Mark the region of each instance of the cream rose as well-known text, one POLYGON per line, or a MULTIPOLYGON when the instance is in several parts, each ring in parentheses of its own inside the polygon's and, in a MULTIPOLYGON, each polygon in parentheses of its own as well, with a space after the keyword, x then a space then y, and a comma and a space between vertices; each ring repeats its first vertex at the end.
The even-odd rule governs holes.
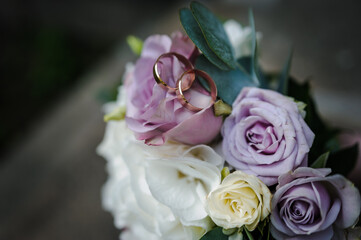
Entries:
POLYGON ((206 208, 209 215, 216 224, 226 229, 237 228, 244 226, 250 231, 253 231, 256 227, 260 220, 264 220, 269 215, 271 206, 270 204, 271 200, 271 194, 267 186, 256 177, 252 175, 249 175, 240 171, 235 171, 226 177, 223 181, 208 197, 206 203, 206 208))

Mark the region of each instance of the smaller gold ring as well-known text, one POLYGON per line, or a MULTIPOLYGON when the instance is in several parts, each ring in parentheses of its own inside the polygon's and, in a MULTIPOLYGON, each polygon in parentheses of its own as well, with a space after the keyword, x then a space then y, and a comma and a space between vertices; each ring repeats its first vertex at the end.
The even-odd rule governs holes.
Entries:
POLYGON ((210 88, 211 94, 211 100, 210 104, 214 104, 216 100, 217 96, 217 88, 215 83, 211 77, 205 72, 201 70, 195 69, 191 69, 189 70, 184 72, 178 80, 177 83, 178 88, 176 90, 177 97, 181 104, 188 109, 195 112, 201 111, 204 108, 200 108, 193 105, 189 103, 189 102, 185 97, 183 93, 185 91, 182 87, 182 80, 184 76, 185 75, 190 73, 194 74, 194 79, 196 74, 197 75, 198 75, 205 79, 208 83, 210 88))
MULTIPOLYGON (((190 70, 194 68, 193 65, 187 58, 180 54, 173 52, 167 52, 169 53, 165 53, 159 56, 155 63, 153 67, 153 75, 156 82, 163 88, 169 91, 170 92, 175 92, 177 89, 177 87, 172 87, 165 83, 161 77, 160 76, 158 69, 158 64, 161 59, 162 58, 166 57, 175 56, 178 60, 184 64, 185 68, 185 70, 190 70)), ((194 79, 182 90, 184 91, 190 88, 194 80, 194 79)))

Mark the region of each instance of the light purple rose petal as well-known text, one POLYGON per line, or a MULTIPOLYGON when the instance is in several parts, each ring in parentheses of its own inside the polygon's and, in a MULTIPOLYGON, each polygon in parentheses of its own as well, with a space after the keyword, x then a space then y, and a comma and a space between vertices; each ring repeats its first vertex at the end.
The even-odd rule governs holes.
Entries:
POLYGON ((241 170, 259 177, 265 184, 269 186, 277 183, 278 176, 286 172, 291 171, 301 166, 306 166, 308 153, 314 139, 314 135, 303 119, 295 102, 288 98, 274 91, 248 87, 243 89, 234 101, 231 115, 226 119, 222 128, 223 144, 223 152, 228 163, 237 169, 241 170))
POLYGON ((357 219, 360 214, 360 202, 361 204, 360 194, 358 190, 354 185, 354 184, 346 179, 341 175, 335 175, 328 177, 328 181, 334 185, 342 202, 343 206, 341 211, 336 222, 337 226, 341 228, 346 228, 350 226, 355 224, 355 219, 357 219))
POLYGON ((301 167, 292 172, 285 173, 279 177, 279 184, 272 200, 271 218, 272 228, 272 235, 277 239, 337 239, 336 234, 334 237, 334 230, 343 229, 351 227, 356 221, 360 213, 360 193, 347 179, 340 175, 328 176, 330 169, 314 169, 306 167, 301 167))
MULTIPOLYGON (((190 90, 185 91, 185 96, 190 102, 199 107, 204 107, 205 109, 199 112, 193 112, 187 109, 180 104, 175 93, 169 92, 158 85, 153 76, 153 66, 157 58, 162 54, 169 52, 176 52, 188 58, 194 57, 196 48, 190 39, 179 32, 172 35, 172 39, 165 35, 154 35, 145 40, 141 56, 138 60, 133 71, 132 78, 128 79, 126 89, 128 94, 126 120, 128 127, 134 132, 137 139, 144 140, 146 144, 153 145, 161 145, 168 140, 174 140, 189 144, 207 143, 213 140, 219 133, 222 123, 222 117, 216 117, 213 113, 213 108, 210 104, 210 97, 208 92, 198 84, 194 84, 190 90)), ((175 87, 177 80, 185 70, 183 65, 176 57, 162 58, 159 64, 159 71, 162 78, 169 86, 175 87)))

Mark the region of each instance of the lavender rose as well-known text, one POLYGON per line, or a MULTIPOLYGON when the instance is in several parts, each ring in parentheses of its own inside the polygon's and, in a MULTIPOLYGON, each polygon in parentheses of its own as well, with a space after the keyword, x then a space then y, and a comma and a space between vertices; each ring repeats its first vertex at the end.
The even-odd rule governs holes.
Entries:
POLYGON ((295 102, 288 98, 274 91, 255 88, 243 88, 233 104, 232 114, 226 119, 222 130, 222 134, 224 138, 222 148, 227 162, 234 167, 247 173, 255 175, 262 180, 265 184, 269 186, 277 183, 277 178, 282 174, 298 167, 307 165, 307 156, 313 141, 314 137, 313 133, 304 121, 295 102))
POLYGON ((277 239, 311 240, 316 239, 345 239, 342 233, 344 229, 351 227, 355 224, 360 213, 360 194, 353 184, 344 177, 340 175, 326 176, 332 171, 329 169, 314 169, 305 167, 301 167, 292 172, 280 176, 279 180, 279 184, 272 200, 271 219, 272 226, 271 231, 272 235, 277 239))
MULTIPOLYGON (((198 112, 192 112, 181 105, 177 98, 176 94, 168 92, 155 83, 152 70, 154 64, 157 58, 161 55, 168 52, 175 52, 184 56, 189 59, 194 57, 195 46, 189 38, 179 33, 175 33, 171 38, 165 35, 153 35, 146 39, 141 55, 135 66, 131 79, 126 83, 128 96, 127 101, 127 106, 126 121, 129 128, 134 131, 138 140, 143 140, 150 145, 160 145, 169 139, 192 145, 210 142, 213 138, 217 136, 220 130, 223 118, 214 116, 212 105, 210 103, 211 96, 199 85, 186 91, 186 98, 200 105, 197 106, 205 108, 198 112)), ((175 58, 169 60, 167 67, 163 73, 169 86, 175 86, 176 81, 184 71, 180 62, 175 58)))

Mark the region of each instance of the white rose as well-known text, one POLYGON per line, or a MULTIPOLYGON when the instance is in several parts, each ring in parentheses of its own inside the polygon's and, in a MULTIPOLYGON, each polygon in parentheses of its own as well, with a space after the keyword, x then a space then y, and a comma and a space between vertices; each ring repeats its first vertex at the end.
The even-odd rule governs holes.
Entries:
MULTIPOLYGON (((232 19, 227 21, 223 24, 223 26, 232 46, 234 50, 235 58, 237 59, 241 57, 248 56, 252 55, 252 31, 251 27, 242 27, 241 24, 236 21, 232 19)), ((257 36, 256 34, 258 41, 261 37, 261 34, 257 32, 257 36)))
MULTIPOLYGON (((144 162, 145 154, 139 146, 139 141, 135 140, 133 134, 126 126, 124 121, 110 121, 107 125, 105 136, 103 141, 98 148, 98 153, 107 159, 108 163, 107 167, 109 175, 109 178, 102 191, 102 199, 104 208, 113 214, 116 227, 121 228, 127 227, 132 232, 136 233, 135 229, 139 229, 143 227, 145 231, 150 232, 159 239, 185 239, 186 233, 178 218, 177 219, 169 208, 155 199, 150 192, 145 177, 144 162)), ((142 239, 150 239, 146 235, 142 239)))
POLYGON ((216 224, 226 229, 237 228, 244 226, 250 231, 254 230, 259 222, 259 221, 263 220, 270 214, 271 194, 267 186, 256 177, 252 175, 249 175, 240 171, 235 171, 226 177, 220 185, 208 196, 206 205, 209 215, 216 224))
POLYGON ((148 160, 146 170, 146 175, 150 190, 155 198, 170 208, 180 219, 183 225, 188 226, 197 226, 208 231, 212 224, 205 209, 206 198, 209 193, 218 186, 221 180, 220 171, 225 161, 210 147, 205 145, 199 145, 191 147, 177 143, 168 143, 164 145, 155 147, 148 146, 148 160))
POLYGON ((108 162, 107 167, 109 178, 102 190, 102 200, 104 209, 111 212, 114 217, 115 226, 120 229, 125 228, 128 230, 122 232, 121 239, 172 239, 176 240, 187 239, 199 239, 202 234, 209 230, 211 221, 204 219, 201 221, 185 226, 169 207, 155 199, 149 189, 148 183, 145 176, 145 171, 149 154, 148 149, 145 144, 135 139, 132 132, 126 126, 125 121, 110 121, 107 125, 104 139, 97 150, 98 154, 106 158, 108 162))

